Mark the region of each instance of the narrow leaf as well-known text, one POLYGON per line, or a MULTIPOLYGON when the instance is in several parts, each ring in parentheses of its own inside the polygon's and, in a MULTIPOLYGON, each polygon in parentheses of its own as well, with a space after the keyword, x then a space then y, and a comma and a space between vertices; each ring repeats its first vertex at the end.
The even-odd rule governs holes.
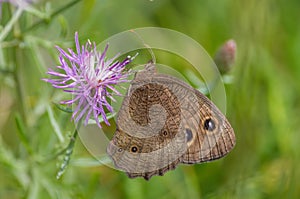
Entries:
POLYGON ((64 138, 61 131, 59 126, 55 118, 54 119, 54 115, 52 110, 49 105, 47 108, 48 115, 52 126, 60 142, 62 143, 64 142, 64 138))
POLYGON ((15 118, 17 129, 17 134, 20 139, 21 143, 22 143, 29 154, 32 154, 33 151, 30 145, 29 139, 28 138, 25 132, 26 132, 24 124, 22 119, 20 115, 18 114, 16 114, 15 118))

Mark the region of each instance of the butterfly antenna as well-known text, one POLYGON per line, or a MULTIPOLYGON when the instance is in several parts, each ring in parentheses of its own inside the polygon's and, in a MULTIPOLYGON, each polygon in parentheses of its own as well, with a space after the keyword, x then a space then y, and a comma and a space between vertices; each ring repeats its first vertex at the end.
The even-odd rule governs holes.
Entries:
POLYGON ((130 30, 131 32, 135 34, 145 47, 147 49, 151 56, 151 61, 154 63, 156 63, 156 58, 154 53, 152 49, 144 40, 135 30, 130 30))

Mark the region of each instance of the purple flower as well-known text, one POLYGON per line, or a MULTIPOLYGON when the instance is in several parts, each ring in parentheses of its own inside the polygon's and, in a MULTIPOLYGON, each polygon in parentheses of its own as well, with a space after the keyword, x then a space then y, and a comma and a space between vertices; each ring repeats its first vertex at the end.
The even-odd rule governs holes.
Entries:
POLYGON ((123 82, 128 82, 127 79, 131 72, 125 71, 125 66, 134 59, 129 56, 121 62, 117 61, 113 61, 119 56, 117 55, 111 59, 106 59, 106 53, 108 48, 108 44, 102 53, 96 51, 96 44, 89 41, 84 45, 80 46, 77 31, 75 34, 76 54, 72 49, 68 49, 68 53, 59 47, 56 47, 60 53, 59 59, 60 61, 60 65, 56 67, 62 71, 60 72, 56 72, 50 69, 47 73, 55 77, 55 79, 42 79, 45 81, 51 83, 54 88, 62 88, 66 92, 73 94, 73 99, 60 102, 63 104, 71 105, 72 104, 76 106, 71 117, 76 123, 81 119, 85 120, 84 125, 88 123, 89 118, 93 117, 100 128, 99 117, 100 115, 108 126, 109 124, 104 108, 105 106, 109 112, 113 112, 113 107, 109 104, 108 99, 114 100, 113 95, 122 95, 113 87, 123 82))

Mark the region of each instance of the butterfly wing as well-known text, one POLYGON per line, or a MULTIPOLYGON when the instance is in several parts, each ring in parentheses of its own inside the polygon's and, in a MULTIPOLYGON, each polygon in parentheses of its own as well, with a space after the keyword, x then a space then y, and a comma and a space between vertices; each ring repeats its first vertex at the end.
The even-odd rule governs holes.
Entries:
POLYGON ((154 175, 162 175, 167 171, 175 168, 180 161, 179 159, 186 151, 185 135, 181 134, 180 126, 181 114, 180 99, 174 94, 171 87, 160 82, 156 82, 155 78, 147 73, 147 76, 140 80, 141 75, 139 73, 132 82, 129 90, 124 99, 117 118, 117 130, 107 149, 108 154, 112 159, 116 167, 126 172, 129 177, 143 177, 147 179, 154 175))
POLYGON ((137 73, 124 99, 117 118, 117 130, 107 149, 108 154, 112 159, 116 167, 127 173, 129 177, 143 177, 148 180, 154 175, 162 175, 169 170, 174 169, 180 162, 190 164, 204 162, 219 158, 227 154, 233 147, 235 143, 235 139, 233 131, 230 125, 224 116, 211 101, 202 94, 184 82, 176 78, 161 74, 157 74, 155 70, 155 65, 149 63, 143 71, 137 73))
POLYGON ((195 90, 200 108, 194 118, 197 118, 197 125, 193 126, 195 128, 190 128, 190 139, 188 143, 189 147, 186 153, 180 162, 189 164, 200 163, 210 161, 221 158, 230 152, 234 148, 236 141, 234 132, 230 124, 226 118, 210 100, 199 91, 195 90))

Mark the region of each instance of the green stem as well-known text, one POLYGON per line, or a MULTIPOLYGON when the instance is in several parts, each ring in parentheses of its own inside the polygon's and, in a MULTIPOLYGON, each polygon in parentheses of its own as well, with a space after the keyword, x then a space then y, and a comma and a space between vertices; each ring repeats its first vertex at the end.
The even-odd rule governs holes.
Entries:
POLYGON ((78 132, 76 128, 71 138, 70 137, 70 141, 68 145, 64 151, 65 151, 65 155, 62 163, 58 172, 57 173, 56 178, 59 179, 64 173, 66 169, 70 162, 71 156, 72 155, 75 144, 75 143, 78 133, 78 132))
POLYGON ((16 39, 14 39, 10 41, 4 41, 0 43, 0 48, 4 49, 5 48, 9 48, 18 46, 20 43, 20 41, 16 39))
POLYGON ((47 110, 51 124, 60 142, 62 143, 64 142, 64 138, 63 134, 62 134, 59 126, 54 117, 53 111, 52 110, 48 104, 47 109, 47 110))
POLYGON ((32 155, 33 153, 33 149, 32 149, 30 144, 29 139, 26 134, 27 132, 27 130, 22 119, 19 114, 16 114, 15 118, 16 124, 18 130, 17 131, 19 138, 21 142, 24 146, 28 153, 28 154, 32 155))
POLYGON ((12 57, 13 55, 13 60, 15 60, 15 64, 13 72, 13 75, 14 81, 16 85, 16 98, 18 102, 19 103, 17 103, 19 107, 18 110, 20 110, 21 117, 25 124, 27 124, 26 115, 26 113, 24 103, 24 99, 22 91, 22 84, 19 75, 19 60, 20 60, 18 48, 16 47, 11 50, 13 50, 12 57))
MULTIPOLYGON (((55 11, 51 14, 49 18, 51 19, 57 15, 61 13, 74 5, 80 1, 82 0, 74 0, 64 6, 55 11)), ((45 24, 49 23, 49 20, 47 19, 41 19, 41 20, 37 22, 28 28, 23 31, 24 33, 30 31, 43 24, 45 24)))
POLYGON ((0 66, 0 73, 4 75, 12 75, 14 72, 10 70, 4 69, 3 70, 0 66))
POLYGON ((10 20, 6 25, 3 30, 0 34, 0 42, 2 42, 11 30, 16 22, 17 22, 23 11, 23 9, 21 8, 17 8, 19 9, 15 12, 10 20))

